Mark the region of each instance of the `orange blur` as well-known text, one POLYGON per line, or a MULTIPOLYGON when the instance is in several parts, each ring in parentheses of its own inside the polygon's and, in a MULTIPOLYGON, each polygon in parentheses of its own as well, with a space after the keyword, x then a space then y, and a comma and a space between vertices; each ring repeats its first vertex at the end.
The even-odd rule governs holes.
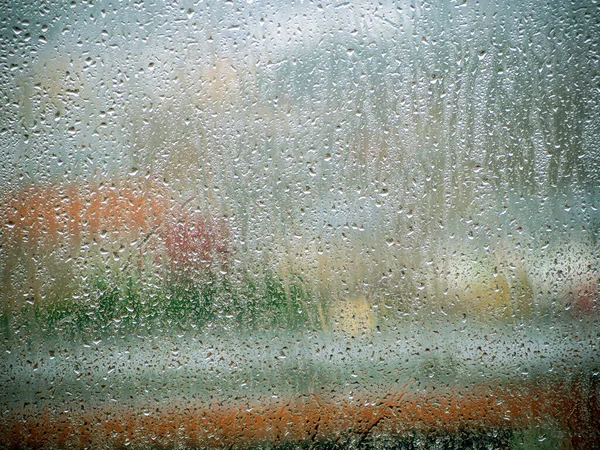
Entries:
POLYGON ((306 442, 338 439, 348 433, 367 438, 381 432, 398 436, 411 430, 452 432, 464 429, 516 429, 546 423, 558 424, 563 430, 568 441, 565 445, 572 449, 598 448, 600 414, 597 384, 550 382, 546 381, 525 386, 509 385, 491 388, 482 385, 464 391, 445 389, 416 393, 393 392, 373 399, 366 393, 349 400, 347 396, 333 395, 327 401, 314 395, 306 395, 280 400, 266 399, 253 401, 240 399, 210 404, 192 399, 144 404, 80 406, 64 411, 14 414, 1 420, 4 425, 0 431, 0 438, 11 448, 92 447, 109 444, 111 448, 121 448, 126 445, 143 446, 152 445, 162 448, 176 448, 180 446, 227 448, 263 443, 306 442))
POLYGON ((31 245, 51 243, 65 237, 77 241, 83 232, 91 234, 117 231, 121 234, 132 235, 148 232, 159 225, 167 209, 165 199, 161 191, 145 180, 123 181, 117 180, 110 183, 79 185, 68 185, 30 186, 17 191, 4 192, 0 200, 0 222, 3 226, 0 235, 1 242, 9 244, 21 244, 26 242, 31 245))

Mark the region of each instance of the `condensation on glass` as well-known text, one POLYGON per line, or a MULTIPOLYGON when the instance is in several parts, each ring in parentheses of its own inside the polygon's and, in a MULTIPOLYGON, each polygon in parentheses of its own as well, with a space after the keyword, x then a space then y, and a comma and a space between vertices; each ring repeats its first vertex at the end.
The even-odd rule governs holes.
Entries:
POLYGON ((599 321, 600 315, 600 8, 594 1, 407 0, 309 1, 18 1, 0 1, 0 448, 463 448, 588 449, 600 447, 599 321))

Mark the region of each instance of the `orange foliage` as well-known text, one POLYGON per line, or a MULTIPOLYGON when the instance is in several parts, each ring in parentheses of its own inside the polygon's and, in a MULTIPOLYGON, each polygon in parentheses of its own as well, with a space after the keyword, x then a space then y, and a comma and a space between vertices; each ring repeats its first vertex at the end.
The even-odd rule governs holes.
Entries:
POLYGON ((141 447, 152 445, 167 448, 174 448, 182 445, 203 448, 228 448, 268 443, 275 445, 286 442, 312 442, 337 438, 349 432, 365 437, 381 432, 400 435, 411 430, 457 432, 462 429, 513 428, 535 426, 547 420, 561 427, 572 449, 599 448, 597 384, 540 381, 522 385, 511 383, 495 388, 482 384, 461 390, 447 388, 421 392, 406 390, 378 396, 370 391, 351 399, 341 394, 322 399, 315 395, 285 398, 274 401, 268 398, 255 400, 243 399, 215 402, 186 399, 173 399, 167 403, 99 404, 65 413, 44 411, 16 412, 1 419, 0 437, 14 448, 57 448, 68 444, 95 447, 101 443, 117 448, 130 444, 141 447))
POLYGON ((3 226, 0 232, 0 242, 8 244, 49 244, 61 239, 68 238, 76 242, 82 234, 93 235, 97 233, 114 232, 131 237, 148 232, 159 226, 166 209, 166 202, 161 192, 149 183, 133 181, 116 181, 109 184, 30 186, 16 192, 8 192, 0 199, 0 222, 3 226))

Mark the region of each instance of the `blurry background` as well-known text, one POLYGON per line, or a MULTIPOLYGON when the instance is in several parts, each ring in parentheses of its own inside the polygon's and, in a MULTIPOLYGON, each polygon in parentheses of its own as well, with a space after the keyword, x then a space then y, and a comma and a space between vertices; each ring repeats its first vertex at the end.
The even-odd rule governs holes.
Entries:
POLYGON ((390 448, 597 448, 600 444, 599 334, 600 301, 600 10, 597 2, 528 0, 382 1, 33 1, 0 0, 0 448, 246 448, 390 448))
POLYGON ((229 324, 262 313, 261 325, 333 328, 368 330, 385 323, 394 325, 407 316, 473 318, 478 321, 548 319, 564 312, 578 320, 597 314, 600 153, 599 11, 594 2, 451 1, 439 6, 425 1, 287 2, 176 2, 3 2, 0 35, 0 217, 2 322, 13 330, 34 316, 48 324, 94 321, 102 328, 137 311, 135 328, 180 307, 177 323, 205 324, 210 319, 229 324))

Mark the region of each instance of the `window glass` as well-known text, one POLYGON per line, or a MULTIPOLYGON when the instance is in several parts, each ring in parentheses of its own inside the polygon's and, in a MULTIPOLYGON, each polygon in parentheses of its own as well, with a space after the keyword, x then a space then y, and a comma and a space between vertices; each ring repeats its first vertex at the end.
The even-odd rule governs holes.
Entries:
POLYGON ((599 318, 600 284, 600 9, 592 1, 484 0, 277 1, 273 0, 28 1, 0 1, 0 440, 9 448, 307 448, 505 449, 600 448, 599 318))

